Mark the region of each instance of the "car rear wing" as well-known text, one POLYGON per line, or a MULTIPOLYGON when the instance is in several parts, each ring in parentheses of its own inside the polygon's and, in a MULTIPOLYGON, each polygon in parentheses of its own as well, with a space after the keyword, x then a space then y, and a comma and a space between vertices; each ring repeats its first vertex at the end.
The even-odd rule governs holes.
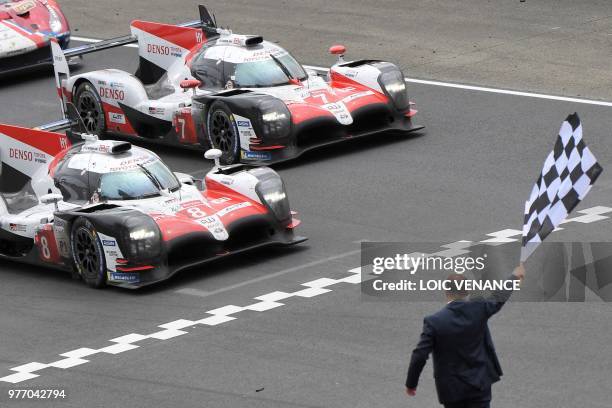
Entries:
POLYGON ((61 111, 64 119, 48 124, 40 126, 39 129, 55 131, 70 128, 73 123, 69 121, 67 103, 62 88, 63 81, 70 78, 70 73, 68 61, 92 53, 133 44, 138 44, 140 60, 137 76, 145 83, 151 83, 159 79, 175 60, 194 46, 219 35, 215 19, 204 5, 199 5, 200 20, 193 21, 174 25, 134 20, 131 25, 132 34, 94 42, 63 50, 55 40, 51 42, 52 59, 55 75, 56 88, 61 102, 61 111), (159 50, 165 51, 160 54, 159 50))
MULTIPOLYGON (((67 49, 63 51, 64 54, 67 59, 105 50, 118 47, 136 43, 139 41, 135 35, 126 35, 124 36, 118 37, 105 40, 101 40, 95 43, 87 44, 67 49)), ((178 27, 187 28, 199 28, 203 26, 202 22, 198 20, 181 24, 177 24, 178 27)))
MULTIPOLYGON (((92 43, 70 48, 63 51, 64 54, 67 59, 122 46, 137 43, 139 39, 134 35, 125 35, 92 43)), ((201 28, 208 34, 212 36, 217 34, 217 28, 215 19, 204 5, 199 5, 200 20, 196 20, 175 25, 178 27, 185 28, 201 28)))
POLYGON ((10 125, 0 124, 0 192, 17 192, 40 171, 46 172, 53 161, 60 153, 71 146, 71 142, 67 135, 58 133, 10 125))

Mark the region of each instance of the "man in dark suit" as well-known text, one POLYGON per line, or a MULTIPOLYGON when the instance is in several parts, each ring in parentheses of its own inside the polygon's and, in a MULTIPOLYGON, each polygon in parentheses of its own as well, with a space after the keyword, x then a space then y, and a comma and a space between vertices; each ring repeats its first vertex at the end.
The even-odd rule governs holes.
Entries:
MULTIPOLYGON (((450 290, 446 292, 448 304, 435 314, 426 317, 420 340, 412 354, 406 381, 406 391, 409 396, 415 396, 419 377, 430 353, 433 353, 434 377, 439 401, 446 408, 489 408, 491 399, 491 385, 500 380, 502 373, 488 326, 488 319, 500 310, 511 295, 512 291, 496 292, 491 298, 476 300, 467 300, 468 293, 459 289, 455 281, 450 290)), ((525 270, 522 264, 514 270, 510 279, 523 281, 525 270)), ((448 278, 452 281, 466 280, 463 275, 455 274, 448 278)))

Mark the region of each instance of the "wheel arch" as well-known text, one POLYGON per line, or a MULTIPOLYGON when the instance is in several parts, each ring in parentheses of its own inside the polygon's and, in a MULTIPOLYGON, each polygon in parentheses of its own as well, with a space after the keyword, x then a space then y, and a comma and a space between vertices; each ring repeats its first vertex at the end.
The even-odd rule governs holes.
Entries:
POLYGON ((89 82, 92 86, 93 87, 94 86, 92 82, 89 78, 85 77, 80 77, 75 80, 75 81, 72 86, 71 92, 72 98, 72 103, 75 103, 76 92, 80 85, 86 82, 89 82))
POLYGON ((249 120, 257 137, 262 137, 263 133, 261 127, 262 126, 260 117, 262 113, 260 106, 267 101, 273 101, 286 105, 285 101, 280 98, 271 95, 250 90, 235 89, 212 94, 199 96, 194 98, 192 106, 192 114, 196 128, 201 133, 197 136, 208 144, 210 138, 207 124, 211 110, 212 105, 219 101, 224 103, 229 109, 233 115, 238 115, 249 120))

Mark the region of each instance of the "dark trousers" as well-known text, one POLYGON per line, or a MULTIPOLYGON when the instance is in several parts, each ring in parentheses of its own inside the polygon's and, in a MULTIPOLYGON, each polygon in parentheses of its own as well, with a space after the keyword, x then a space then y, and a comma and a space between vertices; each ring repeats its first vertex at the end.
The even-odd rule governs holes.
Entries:
POLYGON ((467 394, 465 400, 450 402, 443 403, 444 408, 490 408, 490 403, 492 395, 491 392, 491 386, 486 389, 467 394))
POLYGON ((455 402, 444 404, 444 408, 490 408, 490 400, 488 401, 476 401, 469 400, 465 401, 455 402))

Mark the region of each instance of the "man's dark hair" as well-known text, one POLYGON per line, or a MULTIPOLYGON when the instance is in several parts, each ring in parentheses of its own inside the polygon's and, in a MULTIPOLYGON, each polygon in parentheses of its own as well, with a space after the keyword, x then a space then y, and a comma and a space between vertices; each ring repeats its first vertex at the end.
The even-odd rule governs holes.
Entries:
POLYGON ((467 297, 469 293, 465 288, 465 284, 459 283, 467 280, 463 274, 454 273, 449 275, 447 279, 451 282, 450 289, 445 292, 449 297, 456 298, 462 298, 467 297))

